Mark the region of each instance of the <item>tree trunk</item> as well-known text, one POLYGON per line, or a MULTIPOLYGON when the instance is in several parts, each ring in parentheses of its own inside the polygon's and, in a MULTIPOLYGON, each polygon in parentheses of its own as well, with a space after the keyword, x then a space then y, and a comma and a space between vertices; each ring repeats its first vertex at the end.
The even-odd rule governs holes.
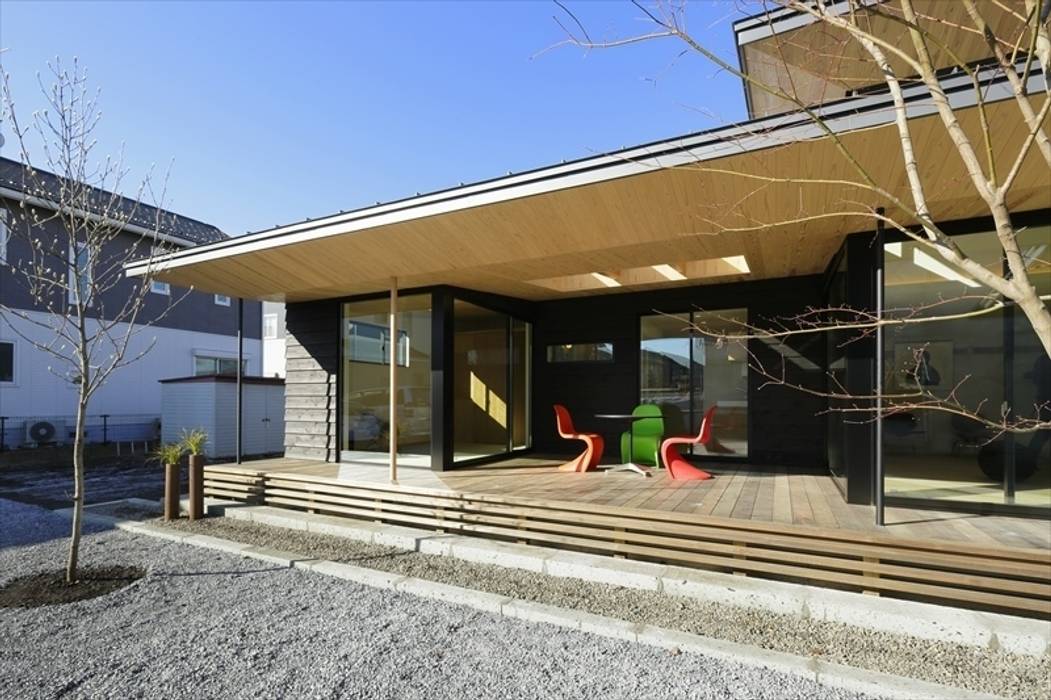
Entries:
POLYGON ((1048 356, 1051 357, 1051 312, 1037 294, 1034 286, 1030 285, 1030 292, 1023 295, 1016 303, 1025 315, 1048 356))
POLYGON ((65 576, 67 584, 72 584, 76 581, 80 541, 81 537, 84 499, 84 429, 86 421, 86 405, 82 400, 78 405, 76 420, 73 455, 74 484, 72 528, 65 576))

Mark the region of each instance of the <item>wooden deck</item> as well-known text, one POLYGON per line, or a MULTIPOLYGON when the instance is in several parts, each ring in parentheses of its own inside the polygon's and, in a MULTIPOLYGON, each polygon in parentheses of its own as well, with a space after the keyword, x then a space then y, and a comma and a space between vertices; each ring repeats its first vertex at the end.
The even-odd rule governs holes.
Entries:
MULTIPOLYGON (((558 472, 554 461, 521 457, 491 465, 438 473, 422 468, 400 467, 399 484, 462 493, 574 502, 584 504, 817 527, 914 539, 954 541, 979 546, 1003 546, 1051 550, 1051 524, 1046 520, 956 513, 922 509, 886 508, 886 527, 875 527, 873 507, 847 504, 829 475, 807 474, 789 470, 757 471, 742 467, 710 467, 715 479, 699 482, 671 481, 662 470, 649 479, 630 473, 591 472, 582 474, 558 472)), ((306 460, 276 459, 247 462, 242 467, 262 472, 310 475, 350 482, 388 484, 388 467, 384 464, 337 464, 306 460)))
POLYGON ((488 467, 438 474, 424 468, 399 469, 398 484, 389 483, 388 466, 382 462, 329 464, 294 460, 277 460, 205 467, 205 495, 250 503, 427 530, 592 553, 1027 616, 1051 620, 1051 549, 1047 547, 1046 523, 894 509, 890 526, 879 531, 870 524, 871 509, 846 506, 828 477, 784 472, 759 473, 743 469, 718 470, 716 478, 705 482, 672 482, 661 472, 650 478, 627 472, 562 473, 549 461, 518 459, 488 467))

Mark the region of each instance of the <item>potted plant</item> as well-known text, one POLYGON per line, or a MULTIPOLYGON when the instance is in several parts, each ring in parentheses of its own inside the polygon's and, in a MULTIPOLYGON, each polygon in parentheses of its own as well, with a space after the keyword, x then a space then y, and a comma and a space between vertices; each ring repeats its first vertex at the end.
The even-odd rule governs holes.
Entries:
POLYGON ((180 480, 179 463, 183 453, 183 447, 181 443, 162 443, 155 451, 154 458, 163 465, 165 474, 164 513, 164 520, 173 520, 178 518, 180 509, 179 499, 180 495, 180 480))
POLYGON ((204 461, 204 448, 208 438, 207 433, 201 429, 184 430, 181 439, 181 446, 188 455, 189 467, 189 517, 191 521, 204 517, 203 473, 204 461))

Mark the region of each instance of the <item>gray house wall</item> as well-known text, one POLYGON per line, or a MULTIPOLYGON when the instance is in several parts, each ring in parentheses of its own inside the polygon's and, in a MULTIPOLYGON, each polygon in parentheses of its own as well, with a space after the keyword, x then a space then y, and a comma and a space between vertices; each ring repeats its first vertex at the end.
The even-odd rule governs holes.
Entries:
POLYGON ((331 461, 337 461, 337 409, 338 405, 337 378, 339 356, 340 302, 327 300, 319 302, 292 304, 286 306, 285 448, 286 456, 331 461))
MULTIPOLYGON (((8 211, 9 232, 6 253, 7 265, 0 265, 0 302, 11 308, 44 312, 48 311, 46 304, 33 299, 24 286, 21 274, 11 269, 32 259, 29 236, 46 243, 56 254, 52 263, 63 268, 68 265, 69 235, 57 220, 45 221, 44 226, 25 231, 21 212, 16 203, 9 200, 0 200, 0 205, 8 211)), ((155 324, 160 327, 233 336, 237 335, 237 305, 234 299, 229 306, 217 305, 213 294, 201 292, 186 293, 186 289, 172 285, 170 296, 148 293, 140 322, 155 324)), ((126 257, 129 249, 137 251, 131 258, 149 257, 150 243, 137 234, 127 233, 116 236, 106 248, 96 267, 112 267, 115 262, 126 257)), ((113 316, 142 282, 125 276, 119 266, 113 272, 121 277, 107 294, 93 305, 91 312, 104 318, 113 316)), ((246 301, 244 307, 245 338, 261 339, 261 302, 246 301)), ((54 293, 53 308, 64 309, 68 303, 63 291, 59 290, 54 293)), ((33 215, 46 220, 52 213, 39 209, 32 209, 33 215)))

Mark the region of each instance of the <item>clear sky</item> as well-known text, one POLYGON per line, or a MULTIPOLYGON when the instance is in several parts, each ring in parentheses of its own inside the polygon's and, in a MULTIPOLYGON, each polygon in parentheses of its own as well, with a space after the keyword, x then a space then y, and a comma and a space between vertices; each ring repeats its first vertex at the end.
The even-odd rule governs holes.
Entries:
MULTIPOLYGON (((295 2, 35 2, 0 0, 0 61, 10 75, 21 119, 43 105, 35 77, 53 57, 78 58, 102 93, 103 118, 99 149, 110 154, 123 145, 135 179, 153 162, 163 166, 175 158, 165 203, 171 208, 237 234, 490 177, 742 120, 746 116, 739 82, 670 40, 588 53, 570 46, 535 55, 565 37, 552 17, 560 12, 552 2, 383 3, 295 2)), ((730 23, 739 16, 737 1, 692 3, 688 13, 691 31, 736 65, 730 23)), ((628 3, 567 2, 595 37, 621 37, 647 29, 640 12, 628 3)), ((17 159, 10 136, 2 154, 17 159)))

